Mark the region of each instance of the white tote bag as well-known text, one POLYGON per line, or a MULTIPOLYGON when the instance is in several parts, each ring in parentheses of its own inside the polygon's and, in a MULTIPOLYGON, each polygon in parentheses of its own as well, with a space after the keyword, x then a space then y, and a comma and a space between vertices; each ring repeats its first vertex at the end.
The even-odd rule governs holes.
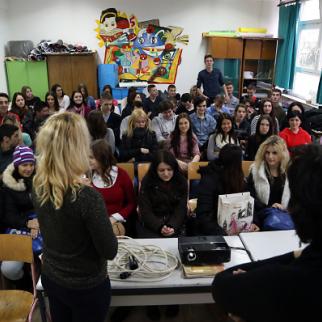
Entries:
POLYGON ((245 192, 243 193, 239 193, 223 195, 218 195, 218 209, 217 216, 218 224, 225 230, 228 235, 235 235, 241 232, 249 231, 253 220, 254 204, 254 198, 250 196, 250 192, 245 192))

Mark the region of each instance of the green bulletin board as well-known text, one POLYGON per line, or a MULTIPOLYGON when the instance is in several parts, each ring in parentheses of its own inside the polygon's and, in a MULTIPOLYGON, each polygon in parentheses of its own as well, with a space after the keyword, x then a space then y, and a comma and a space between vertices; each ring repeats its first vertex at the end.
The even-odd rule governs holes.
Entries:
POLYGON ((34 96, 39 96, 41 100, 44 100, 45 95, 48 90, 48 80, 47 65, 46 61, 6 61, 5 63, 6 67, 6 71, 8 88, 10 99, 12 99, 13 93, 21 91, 22 86, 31 86, 34 96))

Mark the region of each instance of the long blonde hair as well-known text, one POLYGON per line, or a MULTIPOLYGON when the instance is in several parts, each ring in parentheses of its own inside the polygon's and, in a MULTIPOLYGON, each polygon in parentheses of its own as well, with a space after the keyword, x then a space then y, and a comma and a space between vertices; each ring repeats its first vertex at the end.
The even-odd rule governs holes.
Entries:
POLYGON ((146 119, 146 124, 145 128, 151 130, 150 126, 150 122, 151 122, 148 116, 144 111, 143 109, 138 108, 133 111, 129 119, 127 131, 126 133, 128 137, 132 137, 135 126, 135 121, 136 123, 137 119, 141 117, 146 119))
POLYGON ((81 116, 74 113, 65 112, 63 113, 55 114, 48 118, 44 125, 40 128, 36 141, 37 170, 33 182, 35 193, 41 206, 47 202, 51 202, 56 210, 62 207, 64 198, 67 192, 71 190, 72 196, 72 201, 76 201, 77 193, 82 186, 80 182, 80 176, 89 170, 89 147, 90 137, 85 121, 81 116))
POLYGON ((268 168, 267 167, 265 159, 265 155, 266 151, 269 146, 273 146, 276 150, 278 154, 281 159, 279 170, 280 174, 284 174, 286 171, 287 166, 289 161, 289 153, 286 145, 283 139, 276 135, 271 135, 273 136, 268 137, 260 146, 256 154, 255 159, 255 164, 258 170, 262 162, 264 162, 266 170, 268 168))

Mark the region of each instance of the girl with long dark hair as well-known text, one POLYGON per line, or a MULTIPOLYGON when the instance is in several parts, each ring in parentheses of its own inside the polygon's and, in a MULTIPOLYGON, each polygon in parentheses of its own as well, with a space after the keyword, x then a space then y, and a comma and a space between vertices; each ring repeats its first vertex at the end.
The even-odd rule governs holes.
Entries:
POLYGON ((219 152, 224 145, 229 144, 233 144, 237 145, 238 141, 236 137, 234 132, 233 121, 232 117, 226 113, 222 113, 219 117, 218 121, 217 126, 216 132, 212 134, 209 138, 207 150, 207 160, 211 161, 218 158, 219 152))
POLYGON ((176 158, 178 162, 179 166, 182 171, 187 172, 188 167, 188 163, 193 162, 198 162, 200 159, 200 153, 198 145, 198 140, 196 136, 192 131, 191 121, 189 116, 186 112, 178 115, 175 126, 174 130, 171 134, 169 142, 170 147, 170 151, 176 158))
POLYGON ((177 162, 174 156, 169 151, 160 150, 154 156, 147 174, 143 179, 139 195, 139 213, 140 223, 138 226, 138 237, 148 238, 175 237, 180 235, 187 213, 187 180, 181 173, 177 162))
POLYGON ((246 149, 245 154, 245 159, 250 161, 254 160, 258 149, 262 142, 263 142, 269 137, 273 134, 273 127, 274 127, 272 118, 268 115, 261 115, 256 125, 256 130, 255 134, 251 135, 248 140, 246 149))
POLYGON ((197 199, 198 199, 196 211, 199 234, 208 235, 221 235, 225 234, 224 230, 218 225, 217 219, 218 195, 244 192, 246 187, 244 176, 242 169, 242 151, 239 146, 231 144, 227 144, 220 150, 218 159, 211 162, 207 166, 200 169, 201 177, 198 189, 197 199))

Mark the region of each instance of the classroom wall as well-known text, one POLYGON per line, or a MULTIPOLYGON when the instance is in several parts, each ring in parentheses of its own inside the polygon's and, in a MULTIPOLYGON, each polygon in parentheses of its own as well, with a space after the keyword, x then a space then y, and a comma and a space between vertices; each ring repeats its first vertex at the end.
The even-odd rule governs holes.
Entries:
POLYGON ((179 1, 167 0, 139 0, 135 1, 125 0, 121 2, 114 0, 107 1, 99 0, 54 0, 31 0, 27 1, 11 0, 8 4, 8 40, 20 40, 24 39, 31 40, 36 44, 43 39, 57 40, 62 38, 65 42, 80 43, 86 44, 92 49, 98 50, 99 58, 103 60, 104 50, 98 47, 95 31, 95 20, 99 18, 101 10, 110 7, 115 7, 119 10, 136 14, 138 21, 159 18, 161 25, 177 25, 184 28, 184 32, 190 36, 190 42, 188 46, 183 46, 182 64, 179 66, 176 84, 180 92, 186 92, 196 81, 197 74, 203 67, 203 56, 206 52, 206 41, 202 39, 202 32, 213 30, 233 30, 241 26, 260 27, 266 27, 276 36, 278 16, 277 0, 204 0, 200 1, 190 0, 179 1))
POLYGON ((8 10, 7 1, 1 0, 0 1, 0 92, 7 92, 7 86, 5 74, 4 60, 5 52, 5 44, 8 40, 8 10))

